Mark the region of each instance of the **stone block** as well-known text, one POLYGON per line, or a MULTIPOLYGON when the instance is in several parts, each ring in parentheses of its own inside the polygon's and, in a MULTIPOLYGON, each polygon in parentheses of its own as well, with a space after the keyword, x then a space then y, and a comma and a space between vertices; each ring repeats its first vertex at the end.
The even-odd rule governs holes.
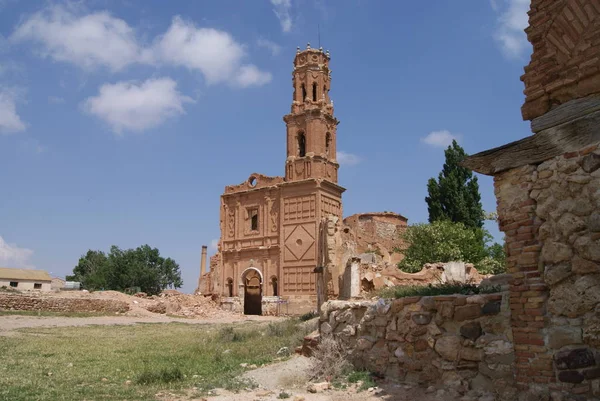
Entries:
POLYGON ((600 168, 600 155, 593 153, 591 153, 584 157, 581 161, 581 166, 583 170, 587 173, 591 173, 595 171, 600 168))
POLYGON ((468 304, 470 305, 460 306, 456 307, 454 313, 454 319, 457 321, 461 321, 473 319, 478 318, 481 314, 481 306, 477 304, 468 304))
POLYGON ((550 327, 547 332, 547 343, 549 347, 555 349, 559 349, 567 345, 582 344, 582 330, 580 327, 564 326, 556 326, 554 327, 550 327))
POLYGON ((600 273, 600 262, 595 262, 584 259, 578 256, 575 256, 572 261, 571 266, 573 273, 578 274, 585 274, 600 273))
POLYGON ((593 366, 595 365, 595 360, 594 355, 590 349, 586 348, 577 348, 573 349, 569 349, 557 352, 554 356, 554 358, 557 368, 561 370, 583 368, 593 366))
POLYGON ((481 311, 483 315, 494 315, 500 313, 501 309, 501 301, 491 301, 484 304, 481 311))
POLYGON ((558 242, 553 241, 549 241, 543 244, 541 255, 541 260, 549 264, 556 264, 562 262, 569 261, 572 256, 572 249, 568 245, 558 242))
POLYGON ((431 313, 427 312, 420 313, 416 312, 418 313, 413 313, 411 317, 414 323, 418 325, 425 325, 429 324, 432 318, 432 317, 431 313))
POLYGON ((591 380, 600 378, 600 367, 592 367, 594 368, 584 370, 583 373, 584 376, 586 380, 591 380))
POLYGON ((434 348, 437 353, 443 358, 449 361, 458 361, 459 352, 462 346, 462 341, 461 337, 454 335, 447 335, 439 338, 436 342, 434 348))
POLYGON ((545 282, 550 285, 554 285, 558 283, 571 276, 572 272, 570 263, 561 263, 557 264, 545 265, 544 278, 545 282))
POLYGON ((483 333, 481 325, 479 322, 470 322, 463 324, 460 328, 460 334, 464 337, 469 339, 473 341, 477 340, 483 333))
POLYGON ((559 372, 558 377, 558 378, 561 382, 577 384, 583 382, 584 378, 583 374, 577 371, 573 371, 572 370, 568 371, 563 371, 559 372))
POLYGON ((463 347, 460 353, 460 359, 464 360, 471 361, 479 362, 483 360, 484 354, 483 350, 481 349, 474 348, 468 347, 463 347))

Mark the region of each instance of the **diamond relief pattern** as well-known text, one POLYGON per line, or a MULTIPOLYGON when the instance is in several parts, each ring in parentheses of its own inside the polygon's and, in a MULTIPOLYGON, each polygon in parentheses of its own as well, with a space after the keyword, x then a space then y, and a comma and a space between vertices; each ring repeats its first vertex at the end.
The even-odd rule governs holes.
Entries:
POLYGON ((314 243, 314 239, 310 233, 302 226, 299 225, 294 228, 285 241, 285 245, 297 260, 300 260, 314 243))

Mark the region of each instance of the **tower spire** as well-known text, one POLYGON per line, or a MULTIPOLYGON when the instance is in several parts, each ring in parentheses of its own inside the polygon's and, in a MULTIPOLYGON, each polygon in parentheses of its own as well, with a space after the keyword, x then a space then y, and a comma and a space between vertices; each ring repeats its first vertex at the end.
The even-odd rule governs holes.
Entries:
POLYGON ((334 116, 333 104, 329 96, 331 77, 329 66, 330 56, 328 51, 324 52, 322 48, 313 49, 308 42, 306 50, 297 49, 294 61, 293 82, 294 91, 290 115, 283 116, 287 127, 287 140, 286 181, 293 181, 314 178, 325 179, 337 184, 337 171, 339 166, 336 160, 336 127, 339 122, 334 116))

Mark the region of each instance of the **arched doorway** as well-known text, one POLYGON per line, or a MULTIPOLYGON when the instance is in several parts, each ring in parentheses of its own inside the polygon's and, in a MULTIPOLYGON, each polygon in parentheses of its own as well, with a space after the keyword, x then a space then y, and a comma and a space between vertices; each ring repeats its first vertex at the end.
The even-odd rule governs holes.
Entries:
POLYGON ((262 275, 256 268, 248 268, 242 275, 242 279, 244 286, 244 314, 249 315, 262 315, 262 275))

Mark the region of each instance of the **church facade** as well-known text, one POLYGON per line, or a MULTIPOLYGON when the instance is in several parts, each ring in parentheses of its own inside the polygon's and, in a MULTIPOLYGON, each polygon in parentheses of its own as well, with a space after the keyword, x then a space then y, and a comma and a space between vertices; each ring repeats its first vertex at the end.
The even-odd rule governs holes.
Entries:
POLYGON ((224 303, 240 304, 246 314, 262 314, 265 300, 276 303, 284 300, 286 310, 293 314, 315 309, 317 293, 317 275, 314 270, 324 262, 324 246, 321 221, 330 216, 342 217, 342 193, 346 190, 337 184, 339 165, 336 160, 337 120, 334 116, 333 103, 329 96, 331 77, 329 68, 330 54, 320 49, 309 48, 298 50, 294 60, 292 105, 290 113, 282 117, 286 125, 287 147, 284 176, 270 177, 256 173, 250 174, 247 180, 238 185, 227 186, 221 197, 219 255, 211 263, 211 273, 208 282, 201 286, 207 292, 219 295, 224 303))

